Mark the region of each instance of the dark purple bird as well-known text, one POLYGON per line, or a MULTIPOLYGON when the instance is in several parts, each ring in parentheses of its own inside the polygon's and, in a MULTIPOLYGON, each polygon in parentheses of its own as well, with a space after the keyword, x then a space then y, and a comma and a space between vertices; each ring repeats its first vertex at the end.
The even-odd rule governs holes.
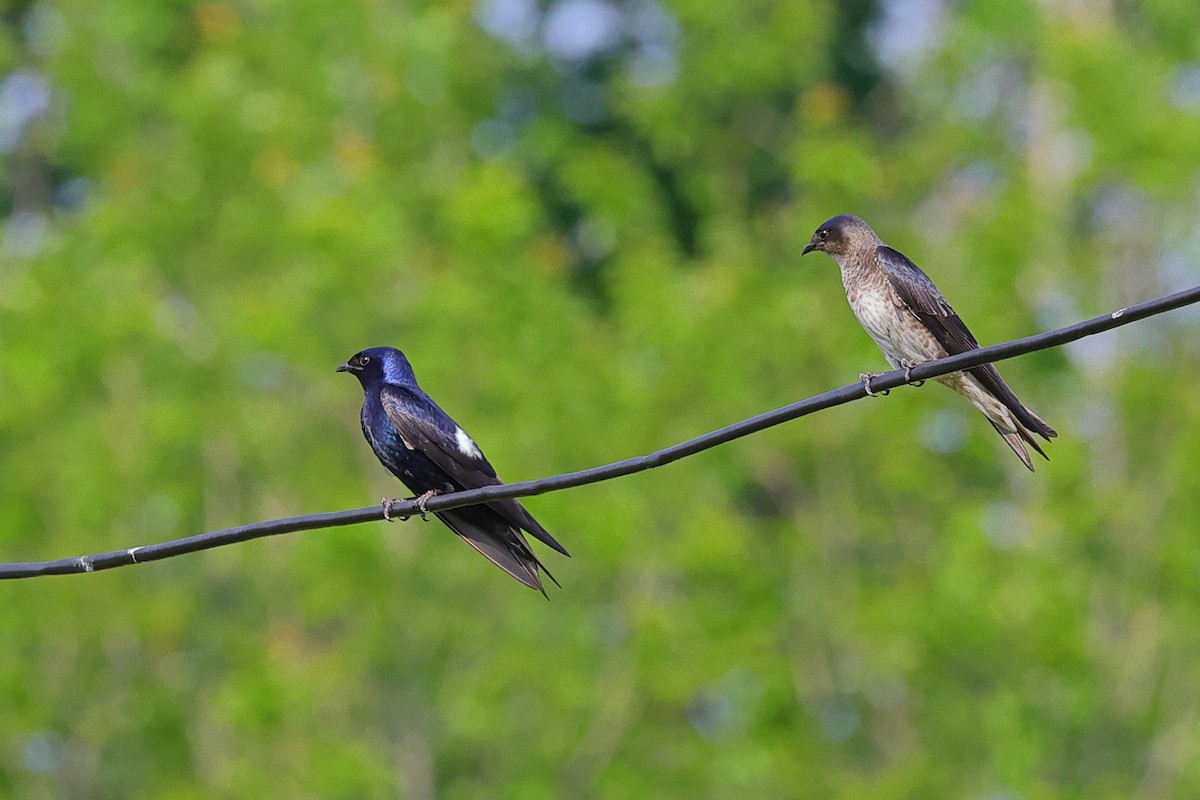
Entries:
MULTIPOLYGON (((365 390, 360 422, 365 437, 382 464, 423 500, 436 494, 501 484, 495 471, 470 436, 419 387, 406 356, 396 348, 378 347, 361 351, 336 368, 338 372, 352 372, 365 390)), ((480 505, 433 512, 437 518, 488 559, 522 583, 546 594, 538 570, 558 584, 534 553, 521 531, 525 530, 563 555, 570 555, 515 499, 503 499, 480 505)))
MULTIPOLYGON (((853 215, 838 215, 819 226, 801 254, 822 250, 831 256, 839 266, 845 291, 853 312, 894 369, 908 369, 920 363, 980 348, 978 342, 928 276, 903 254, 887 246, 863 220, 853 215)), ((1058 433, 1020 402, 991 363, 937 378, 939 382, 965 397, 978 408, 1030 471, 1034 470, 1026 444, 1045 458, 1049 459, 1033 437, 1034 432, 1048 441, 1058 433)), ((870 380, 879 373, 864 373, 861 377, 871 395, 870 380)))

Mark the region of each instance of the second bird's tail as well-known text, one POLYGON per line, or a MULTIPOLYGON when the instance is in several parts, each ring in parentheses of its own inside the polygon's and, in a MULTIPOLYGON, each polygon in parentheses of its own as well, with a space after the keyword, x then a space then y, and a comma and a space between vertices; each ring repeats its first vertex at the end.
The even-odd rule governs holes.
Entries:
POLYGON ((1023 412, 1020 418, 1004 403, 982 387, 975 379, 962 373, 956 373, 937 379, 944 385, 962 395, 981 411, 1008 445, 1030 471, 1035 471, 1027 446, 1032 448, 1045 459, 1050 460, 1025 423, 1032 425, 1037 433, 1047 438, 1057 435, 1051 427, 1013 398, 1023 412))

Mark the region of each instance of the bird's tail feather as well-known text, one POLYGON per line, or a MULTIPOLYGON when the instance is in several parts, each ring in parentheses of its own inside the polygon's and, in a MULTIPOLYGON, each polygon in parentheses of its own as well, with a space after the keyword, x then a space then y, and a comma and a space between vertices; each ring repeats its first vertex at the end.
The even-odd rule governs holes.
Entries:
POLYGON ((539 569, 558 586, 558 582, 531 550, 519 531, 510 528, 506 529, 515 540, 511 542, 484 526, 459 514, 444 512, 435 515, 478 552, 498 567, 523 584, 546 594, 539 573, 539 569))
POLYGON ((1023 440, 1048 462, 1048 456, 1041 447, 1037 441, 1021 422, 1017 422, 1014 426, 1023 440))
POLYGON ((944 384, 969 400, 985 417, 1030 471, 1035 471, 1026 445, 1027 444, 1048 461, 1048 457, 1024 424, 1026 415, 1041 425, 1048 433, 1038 430, 1047 439, 1056 432, 1017 402, 1016 405, 1026 413, 1018 415, 1009 405, 984 388, 973 378, 960 374, 958 376, 947 376, 949 380, 941 380, 944 384))
POLYGON ((1054 429, 1027 407, 1022 404, 1020 408, 1021 413, 1017 415, 1020 422, 1027 428, 1039 434, 1048 441, 1058 435, 1057 431, 1054 429))
POLYGON ((989 364, 970 370, 970 375, 981 389, 994 397, 1009 410, 1014 418, 1025 428, 1038 434, 1048 441, 1058 435, 1053 428, 1022 403, 993 366, 989 364))
POLYGON ((543 543, 565 556, 570 557, 570 553, 543 527, 532 516, 516 499, 509 499, 487 504, 494 510, 502 516, 528 532, 543 543))
MULTIPOLYGON (((988 421, 1032 473, 1035 469, 1023 440, 1032 441, 1028 434, 1021 427, 1017 425, 1018 432, 1008 432, 1002 429, 1000 425, 987 416, 988 421)), ((1032 445, 1041 452, 1037 445, 1032 445)))

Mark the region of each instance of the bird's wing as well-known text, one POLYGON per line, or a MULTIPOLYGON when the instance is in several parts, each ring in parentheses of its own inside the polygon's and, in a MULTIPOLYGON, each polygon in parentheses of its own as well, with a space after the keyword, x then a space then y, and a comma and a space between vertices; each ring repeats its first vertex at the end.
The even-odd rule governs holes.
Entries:
MULTIPOLYGON (((494 469, 468 434, 426 396, 395 385, 384 385, 380 392, 380 400, 386 415, 397 430, 405 446, 428 457, 455 482, 465 489, 469 489, 502 484, 494 469)), ((515 527, 526 530, 541 541, 564 555, 570 555, 524 508, 515 498, 490 501, 486 505, 515 527)))
POLYGON ((947 352, 952 355, 979 348, 978 342, 930 278, 903 254, 887 246, 878 246, 877 251, 877 260, 893 288, 907 307, 923 322, 947 352))
MULTIPOLYGON (((908 258, 898 251, 882 245, 877 248, 877 260, 900 299, 934 336, 950 356, 980 348, 978 342, 930 278, 908 258)), ((1021 423, 1048 439, 1056 435, 1055 431, 1025 407, 1007 385, 993 365, 986 364, 967 370, 986 390, 1012 411, 1021 423)))

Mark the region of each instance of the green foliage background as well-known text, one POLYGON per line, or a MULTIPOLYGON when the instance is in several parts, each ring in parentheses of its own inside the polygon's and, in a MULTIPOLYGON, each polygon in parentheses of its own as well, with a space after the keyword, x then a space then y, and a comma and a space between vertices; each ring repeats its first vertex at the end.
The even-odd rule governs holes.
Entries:
MULTIPOLYGON (((983 342, 1010 339, 1193 284, 1200 278, 1200 7, 1191 2, 776 3, 693 0, 619 5, 626 31, 586 58, 556 58, 535 33, 509 41, 480 23, 505 3, 299 0, 11 0, 3 14, 0 72, 43 75, 53 98, 0 161, 7 216, 0 242, 0 559, 21 561, 116 549, 254 520, 358 506, 398 492, 358 433, 359 387, 332 368, 361 347, 390 343, 407 351, 423 384, 477 439, 509 480, 538 477, 638 454, 852 380, 884 361, 850 316, 832 261, 798 254, 817 222, 853 210, 933 275, 983 342), (668 53, 647 74, 637 46, 649 18, 668 53)), ((980 417, 950 393, 932 386, 842 407, 648 474, 533 499, 527 504, 575 557, 546 556, 564 586, 549 602, 509 580, 436 523, 377 524, 297 535, 94 575, 0 585, 0 796, 31 798, 373 797, 1162 798, 1200 795, 1200 404, 1196 313, 1183 312, 1002 366, 1012 385, 1062 433, 1036 474, 1028 474, 980 417)))

